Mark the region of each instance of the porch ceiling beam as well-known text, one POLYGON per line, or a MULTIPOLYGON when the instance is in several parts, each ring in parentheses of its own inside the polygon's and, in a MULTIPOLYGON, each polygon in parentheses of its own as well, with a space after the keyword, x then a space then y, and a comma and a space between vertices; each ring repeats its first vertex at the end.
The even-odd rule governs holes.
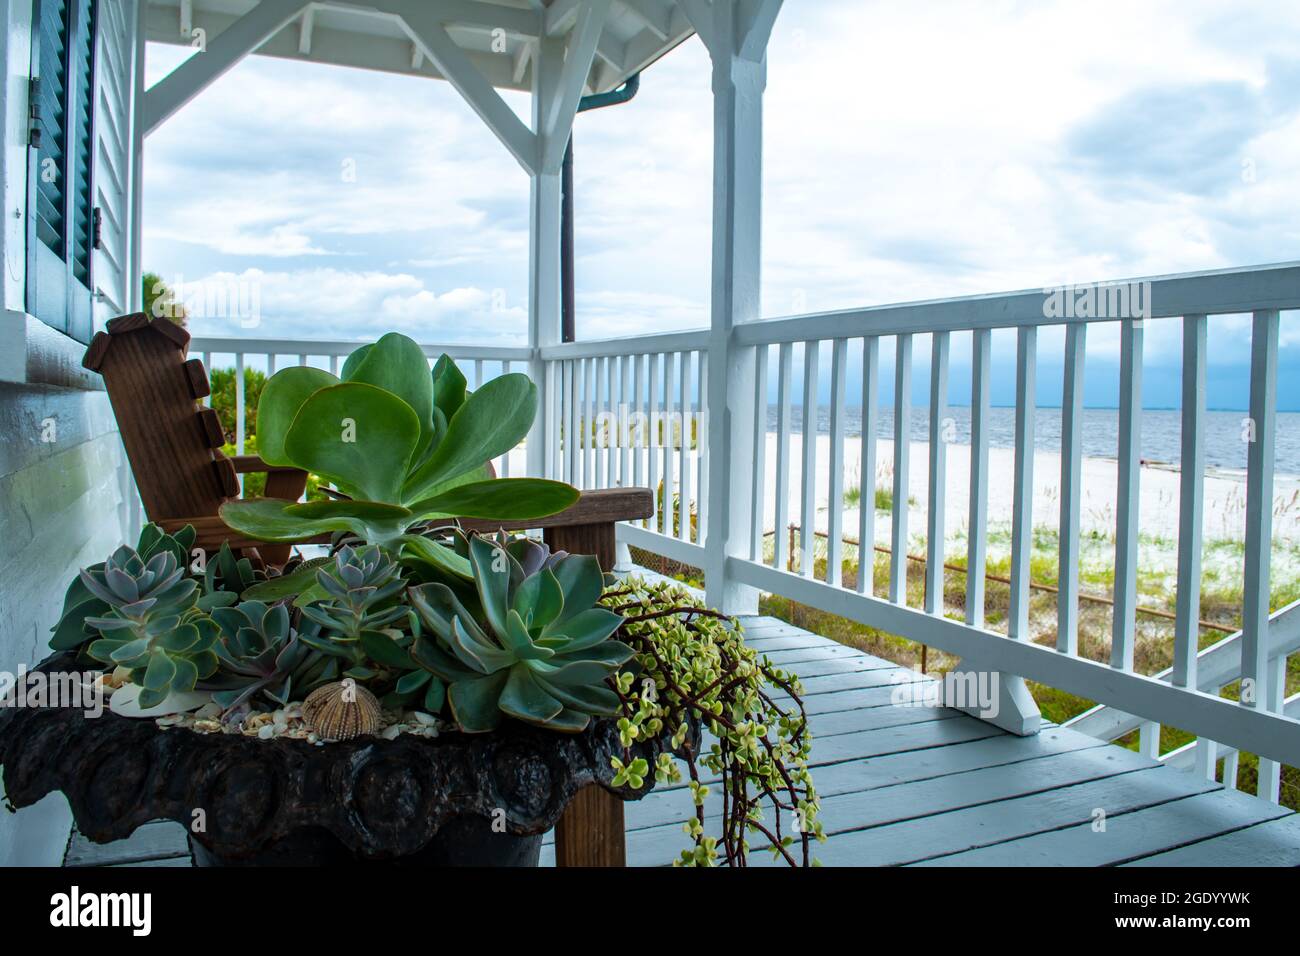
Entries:
POLYGON ((661 41, 669 40, 672 30, 673 8, 664 0, 622 0, 625 6, 661 41))
POLYGON ((412 4, 400 4, 403 28, 440 72, 460 93, 476 113, 528 172, 535 172, 539 162, 538 138, 518 117, 451 38, 435 12, 423 6, 412 4))
POLYGON ((569 35, 556 93, 546 112, 542 143, 542 170, 557 170, 561 165, 581 95, 591 68, 597 45, 610 9, 611 0, 589 0, 580 9, 577 23, 569 35))
POLYGON ((206 48, 191 57, 145 92, 142 105, 141 120, 144 135, 149 135, 199 93, 282 29, 308 6, 308 0, 264 0, 225 30, 207 42, 206 48))
POLYGON ((436 4, 423 0, 368 0, 355 4, 334 0, 327 5, 332 9, 365 13, 367 7, 388 15, 399 16, 417 12, 428 15, 432 21, 445 25, 469 28, 485 33, 500 29, 512 36, 536 38, 541 33, 541 19, 538 13, 523 9, 467 0, 437 0, 436 4))
POLYGON ((544 17, 544 30, 547 36, 560 36, 567 32, 574 24, 586 0, 553 0, 546 9, 544 17))
POLYGON ((314 6, 310 6, 304 11, 300 25, 298 50, 303 55, 311 55, 312 36, 314 27, 315 10, 314 6))
POLYGON ((535 41, 526 40, 520 44, 513 63, 513 79, 516 84, 522 83, 529 62, 532 57, 535 41))
POLYGON ((712 55, 717 55, 714 51, 716 43, 715 38, 714 12, 712 3, 708 0, 678 0, 679 7, 686 15, 697 35, 712 55))

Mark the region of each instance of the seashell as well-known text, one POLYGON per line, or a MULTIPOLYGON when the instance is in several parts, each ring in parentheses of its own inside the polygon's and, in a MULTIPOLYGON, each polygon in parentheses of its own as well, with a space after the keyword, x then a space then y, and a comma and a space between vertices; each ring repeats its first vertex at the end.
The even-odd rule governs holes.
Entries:
POLYGON ((326 684, 311 693, 302 704, 302 718, 321 738, 331 740, 346 740, 359 736, 377 733, 382 727, 381 705, 372 693, 352 681, 326 684))

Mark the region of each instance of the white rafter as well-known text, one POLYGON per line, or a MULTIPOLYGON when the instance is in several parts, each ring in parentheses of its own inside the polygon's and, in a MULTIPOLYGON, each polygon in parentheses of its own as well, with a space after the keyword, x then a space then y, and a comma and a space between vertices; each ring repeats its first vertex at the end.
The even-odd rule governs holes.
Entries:
POLYGON ((309 6, 303 14, 300 26, 298 47, 299 53, 305 56, 310 55, 311 49, 315 15, 315 6, 309 6))
POLYGON ((308 0, 262 0, 259 4, 215 37, 208 40, 205 49, 189 58, 145 93, 142 105, 141 124, 146 137, 199 93, 297 17, 308 4, 308 0))
POLYGON ((715 47, 715 28, 713 19, 714 13, 710 0, 678 0, 680 9, 685 13, 696 33, 707 48, 712 53, 715 47))
POLYGON ((461 94, 470 106, 522 165, 531 173, 537 168, 539 158, 538 139, 518 117, 451 38, 435 12, 423 4, 402 4, 401 21, 410 38, 423 49, 425 55, 461 94))
POLYGON ((611 0, 588 0, 580 7, 577 21, 569 36, 556 96, 547 109, 542 146, 542 168, 546 170, 558 168, 562 160, 577 109, 610 8, 611 0))
POLYGON ((672 33, 673 8, 667 0, 622 0, 623 4, 661 41, 667 41, 672 33))

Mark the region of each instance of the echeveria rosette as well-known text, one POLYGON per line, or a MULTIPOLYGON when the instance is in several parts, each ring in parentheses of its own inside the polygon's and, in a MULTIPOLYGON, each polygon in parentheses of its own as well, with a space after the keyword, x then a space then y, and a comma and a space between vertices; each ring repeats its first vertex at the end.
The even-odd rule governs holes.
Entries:
POLYGON ((449 685, 448 698, 456 721, 466 733, 494 730, 505 715, 557 731, 578 732, 586 728, 592 716, 616 715, 621 700, 605 680, 633 656, 632 648, 611 638, 623 622, 619 615, 596 606, 605 582, 595 557, 543 553, 538 545, 523 545, 470 536, 468 552, 483 618, 469 611, 450 587, 436 582, 409 589, 410 602, 435 640, 421 639, 412 647, 412 657, 449 685))
POLYGON ((532 520, 564 510, 576 501, 579 493, 568 484, 540 479, 490 479, 486 464, 522 441, 534 421, 538 402, 536 386, 523 374, 505 374, 468 393, 454 364, 444 356, 430 373, 422 348, 407 336, 391 333, 353 353, 345 363, 341 379, 323 370, 299 366, 281 370, 266 383, 259 402, 257 422, 260 455, 268 464, 298 467, 326 478, 347 499, 290 504, 272 498, 226 502, 220 516, 233 529, 259 540, 291 542, 330 532, 347 531, 391 551, 418 550, 418 557, 462 578, 469 578, 468 564, 435 543, 407 532, 417 522, 451 516, 497 520, 532 520))
POLYGON ((185 576, 183 566, 178 567, 174 552, 164 547, 146 561, 134 549, 123 545, 98 569, 86 569, 79 574, 82 586, 105 606, 103 613, 84 618, 84 624, 102 635, 85 649, 91 658, 107 665, 125 667, 131 672, 130 680, 142 687, 138 700, 143 708, 158 705, 173 691, 192 691, 197 681, 213 675, 219 662, 212 648, 216 640, 216 626, 199 605, 198 582, 185 576))

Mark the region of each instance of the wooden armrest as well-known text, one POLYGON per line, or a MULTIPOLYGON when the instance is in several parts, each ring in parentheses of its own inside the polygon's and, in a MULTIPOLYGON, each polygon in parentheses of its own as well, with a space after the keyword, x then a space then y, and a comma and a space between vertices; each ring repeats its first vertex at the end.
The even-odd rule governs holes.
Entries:
POLYGON ((292 466, 271 466, 256 455, 238 455, 231 457, 236 473, 242 474, 247 473, 291 473, 295 472, 305 474, 303 470, 292 466))

